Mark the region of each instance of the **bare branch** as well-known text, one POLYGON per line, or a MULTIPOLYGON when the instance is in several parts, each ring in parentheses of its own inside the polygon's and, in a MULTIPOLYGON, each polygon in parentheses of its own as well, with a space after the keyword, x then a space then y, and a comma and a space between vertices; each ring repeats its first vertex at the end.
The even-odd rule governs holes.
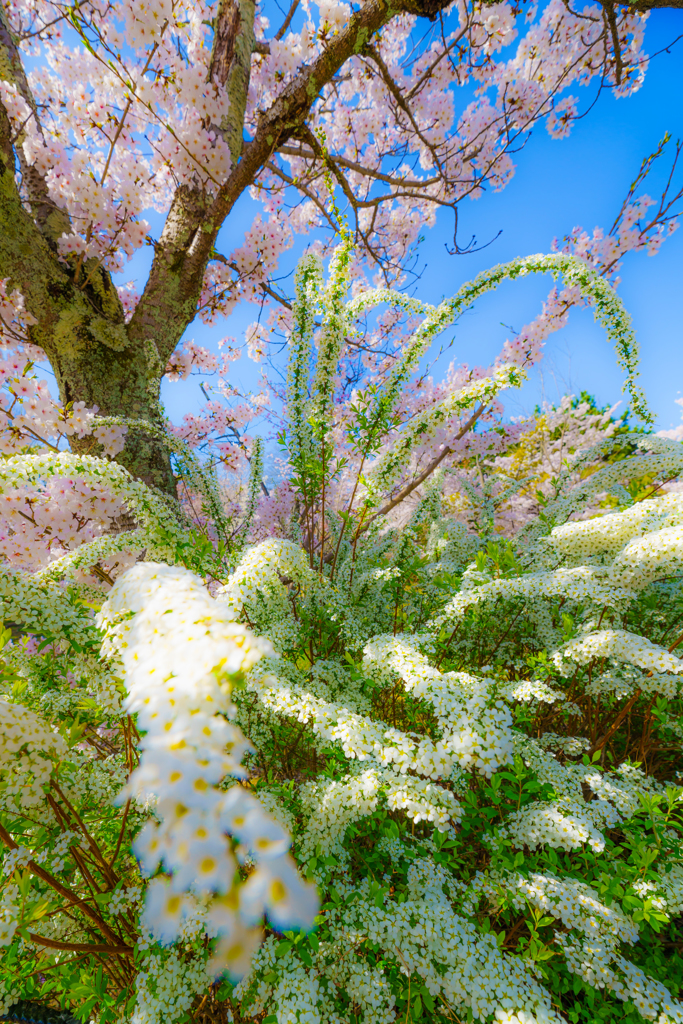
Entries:
POLYGON ((262 282, 261 285, 262 290, 268 294, 287 309, 291 311, 292 307, 291 302, 281 295, 270 285, 266 282, 262 282))
POLYGON ((299 0, 293 0, 286 17, 280 28, 275 35, 276 40, 281 40, 289 27, 299 4, 299 0))
MULTIPOLYGON (((386 174, 336 154, 333 157, 334 163, 367 177, 401 187, 422 188, 439 183, 442 179, 437 176, 422 180, 398 177, 398 176, 386 174)), ((316 153, 289 145, 278 146, 277 153, 287 156, 292 156, 313 162, 317 159, 316 153)))
POLYGON ((114 945, 74 943, 61 941, 30 932, 29 936, 32 942, 47 948, 68 951, 91 953, 103 953, 107 955, 117 955, 134 956, 134 948, 126 945, 114 945))
MULTIPOLYGON (((445 458, 453 452, 452 446, 447 445, 410 484, 405 487, 392 499, 369 518, 357 532, 358 536, 365 532, 374 520, 385 515, 402 502, 434 472, 445 458)), ((453 439, 453 443, 461 438, 472 428, 486 408, 483 404, 470 417, 453 439)))

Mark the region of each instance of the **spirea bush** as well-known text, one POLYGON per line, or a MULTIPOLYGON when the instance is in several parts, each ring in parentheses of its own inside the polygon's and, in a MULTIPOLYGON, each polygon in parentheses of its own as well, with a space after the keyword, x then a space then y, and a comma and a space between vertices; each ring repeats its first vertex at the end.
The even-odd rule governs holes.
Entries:
MULTIPOLYGON (((98 516, 106 493, 114 504, 106 524, 32 572, 2 566, 3 670, 0 706, 1 995, 4 1011, 19 1000, 51 1002, 86 1020, 163 1024, 212 1021, 315 1024, 470 1021, 516 1024, 683 1021, 683 891, 681 749, 683 503, 681 442, 636 429, 582 397, 512 429, 490 419, 498 394, 524 381, 524 362, 502 363, 402 417, 401 398, 434 338, 481 294, 507 278, 548 271, 582 294, 616 345, 636 411, 647 421, 630 321, 611 287, 572 255, 539 256, 494 268, 436 307, 381 289, 347 298, 351 251, 345 242, 334 256, 327 281, 317 257, 300 262, 289 347, 283 479, 267 496, 262 493, 263 449, 255 444, 238 527, 212 471, 177 440, 172 442, 186 500, 180 505, 161 497, 107 458, 27 449, 0 464, 0 489, 12 515, 27 500, 49 509, 54 479, 90 487, 98 516), (337 400, 343 346, 378 308, 399 311, 412 325, 388 371, 344 405, 337 400)), ((128 434, 157 428, 128 421, 128 434)))

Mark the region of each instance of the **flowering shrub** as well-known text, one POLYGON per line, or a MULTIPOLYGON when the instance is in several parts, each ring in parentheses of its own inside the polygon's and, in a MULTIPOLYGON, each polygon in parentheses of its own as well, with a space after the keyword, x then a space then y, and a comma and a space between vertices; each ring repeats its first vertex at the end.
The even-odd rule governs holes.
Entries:
POLYGON ((568 252, 497 266, 436 307, 382 289, 347 297, 352 251, 344 241, 325 276, 317 257, 305 256, 298 269, 282 444, 289 472, 276 491, 262 495, 262 448, 255 446, 240 530, 231 529, 216 482, 177 440, 171 443, 189 495, 203 503, 201 525, 104 457, 23 451, 5 458, 0 481, 11 519, 29 494, 50 508, 50 479, 68 477, 121 503, 111 520, 26 568, 19 560, 2 568, 3 691, 0 703, 1 995, 5 1011, 16 999, 53 999, 86 1020, 316 1022, 473 1021, 511 1023, 683 1021, 680 918, 683 911, 681 740, 683 495, 678 488, 683 446, 677 439, 632 430, 585 402, 567 402, 487 444, 497 395, 524 380, 524 358, 507 358, 404 416, 400 404, 428 346, 479 295, 506 278, 547 271, 586 298, 616 346, 636 410, 647 421, 629 318, 606 280, 568 252), (345 403, 338 401, 345 342, 379 306, 409 313, 411 330, 385 377, 345 403))

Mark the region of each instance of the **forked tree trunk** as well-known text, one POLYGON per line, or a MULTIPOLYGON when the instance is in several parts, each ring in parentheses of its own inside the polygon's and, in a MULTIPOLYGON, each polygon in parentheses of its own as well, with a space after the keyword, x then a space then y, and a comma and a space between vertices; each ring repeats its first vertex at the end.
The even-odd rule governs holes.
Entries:
MULTIPOLYGON (((0 272, 24 295, 25 305, 35 321, 29 328, 29 340, 44 350, 56 377, 61 399, 66 403, 81 401, 89 407, 97 406, 100 414, 159 421, 158 400, 159 376, 179 337, 131 336, 117 292, 108 274, 93 260, 86 260, 77 270, 58 259, 55 241, 68 226, 65 215, 46 204, 46 217, 42 220, 27 211, 16 189, 14 155, 10 144, 11 129, 3 108, 0 108, 0 272)), ((118 460, 138 478, 174 496, 175 486, 168 452, 161 442, 138 431, 130 433, 118 460)), ((93 437, 74 441, 72 447, 84 452, 96 449, 93 437)))

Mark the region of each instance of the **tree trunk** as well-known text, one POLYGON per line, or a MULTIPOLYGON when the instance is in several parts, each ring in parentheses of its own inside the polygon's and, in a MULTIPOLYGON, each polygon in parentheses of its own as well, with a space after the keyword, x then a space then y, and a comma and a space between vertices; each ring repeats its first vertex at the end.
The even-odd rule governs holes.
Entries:
MULTIPOLYGON (((97 406, 100 415, 146 420, 161 427, 162 423, 159 413, 159 376, 146 351, 130 344, 117 351, 91 337, 85 346, 66 350, 61 346, 50 352, 48 343, 43 340, 64 403, 84 401, 87 407, 97 406)), ((176 483, 171 467, 169 453, 162 440, 140 430, 129 430, 125 440, 125 449, 117 455, 117 461, 143 482, 172 496, 176 497, 176 483)), ((92 436, 82 440, 71 438, 71 449, 78 451, 90 451, 94 449, 92 436)))
MULTIPOLYGON (((159 355, 157 339, 129 339, 120 298, 108 274, 93 260, 86 260, 78 270, 58 258, 52 233, 38 225, 22 202, 14 178, 14 154, 10 143, 11 129, 4 110, 0 108, 0 272, 9 278, 9 288, 18 287, 35 322, 29 328, 29 340, 43 349, 55 373, 62 402, 83 401, 89 408, 97 404, 100 414, 146 419, 159 423, 158 397, 160 376, 165 362, 159 355)), ((168 452, 162 442, 137 431, 129 435, 118 460, 138 478, 174 497, 176 490, 168 452)), ((94 449, 92 437, 71 445, 80 451, 94 449)), ((64 224, 58 223, 55 230, 64 230, 64 224)))

